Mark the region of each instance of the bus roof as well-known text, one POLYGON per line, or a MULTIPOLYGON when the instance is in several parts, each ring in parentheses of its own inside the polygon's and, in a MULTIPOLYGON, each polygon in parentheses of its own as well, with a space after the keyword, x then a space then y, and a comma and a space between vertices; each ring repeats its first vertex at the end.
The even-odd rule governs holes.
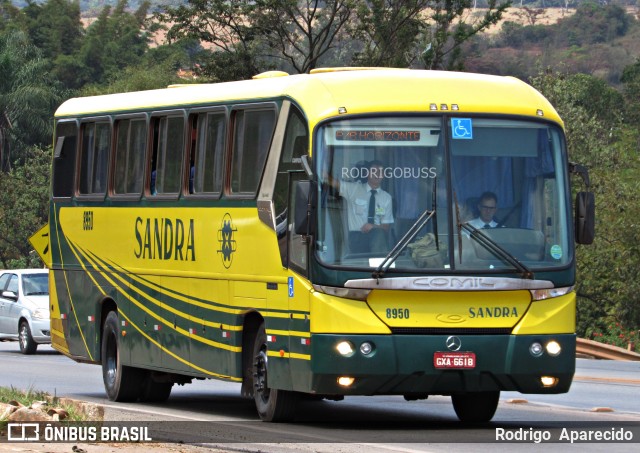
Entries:
POLYGON ((563 124, 557 112, 541 94, 529 85, 513 77, 496 76, 456 72, 383 68, 335 68, 314 70, 309 74, 290 75, 280 72, 267 73, 252 80, 207 84, 180 85, 156 90, 123 93, 70 99, 62 104, 55 113, 56 118, 83 116, 202 106, 216 104, 253 102, 287 98, 292 99, 302 107, 311 124, 340 114, 338 109, 345 109, 348 114, 379 112, 426 112, 436 110, 452 109, 455 104, 459 114, 470 113, 500 113, 544 118, 563 124))

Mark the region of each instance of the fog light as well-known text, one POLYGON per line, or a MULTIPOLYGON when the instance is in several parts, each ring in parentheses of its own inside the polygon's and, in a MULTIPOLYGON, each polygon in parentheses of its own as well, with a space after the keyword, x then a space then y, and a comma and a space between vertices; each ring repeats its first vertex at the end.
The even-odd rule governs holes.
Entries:
POLYGON ((539 378, 541 382, 543 386, 544 387, 554 387, 558 382, 558 378, 550 376, 543 376, 539 378))
POLYGON ((342 356, 347 357, 351 357, 354 353, 354 348, 353 344, 348 341, 342 341, 335 346, 337 350, 342 356))
POLYGON ((560 345, 557 341, 553 340, 549 342, 548 342, 546 346, 546 351, 547 349, 548 354, 554 357, 560 354, 561 350, 561 346, 560 345))
POLYGON ((354 383, 355 379, 352 377, 346 377, 342 376, 344 377, 339 377, 337 381, 339 385, 345 387, 349 387, 354 383))
POLYGON ((542 345, 538 342, 533 342, 535 343, 532 343, 529 349, 531 354, 535 357, 540 357, 543 353, 543 349, 542 345))
POLYGON ((364 355, 370 355, 373 350, 373 346, 372 344, 368 342, 365 342, 360 345, 360 352, 364 355))

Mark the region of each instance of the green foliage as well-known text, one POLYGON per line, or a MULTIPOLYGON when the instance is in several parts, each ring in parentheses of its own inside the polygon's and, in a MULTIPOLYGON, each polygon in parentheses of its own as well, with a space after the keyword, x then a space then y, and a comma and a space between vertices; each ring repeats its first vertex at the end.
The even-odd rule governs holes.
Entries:
POLYGON ((154 13, 154 20, 164 24, 172 24, 167 31, 167 39, 171 42, 176 42, 186 38, 209 44, 216 51, 203 63, 200 74, 212 80, 221 81, 247 79, 262 71, 264 67, 260 57, 259 44, 250 19, 256 6, 253 2, 244 0, 189 0, 187 4, 165 7, 164 11, 154 13))
POLYGON ((605 325, 605 329, 595 328, 588 328, 586 337, 595 341, 631 350, 632 352, 636 352, 640 351, 640 332, 636 329, 631 329, 631 330, 624 328, 622 324, 618 322, 611 321, 605 325))
MULTIPOLYGON (((22 390, 12 387, 0 387, 0 402, 4 403, 17 402, 28 408, 35 402, 47 402, 48 405, 52 405, 65 410, 68 416, 65 420, 70 421, 85 421, 87 417, 72 404, 60 404, 60 399, 42 391, 35 390, 31 387, 26 390, 22 390)), ((7 420, 0 418, 0 423, 7 420)))
POLYGON ((623 84, 625 97, 627 101, 624 105, 625 118, 628 124, 635 126, 636 130, 640 128, 640 58, 634 63, 626 67, 622 74, 621 80, 623 84))
POLYGON ((591 246, 578 246, 578 305, 577 330, 580 335, 585 335, 593 329, 605 330, 607 322, 612 319, 628 329, 640 327, 640 282, 637 278, 637 270, 640 266, 640 229, 638 223, 640 212, 640 184, 637 175, 640 170, 640 158, 628 139, 625 126, 615 106, 620 104, 619 95, 611 88, 591 76, 560 74, 548 71, 534 78, 532 82, 556 107, 565 122, 570 160, 584 164, 590 169, 592 188, 596 198, 596 240, 591 246))
POLYGON ((26 18, 28 34, 33 44, 42 51, 43 57, 47 58, 52 66, 54 76, 67 87, 77 87, 75 75, 78 69, 78 64, 75 57, 82 42, 84 31, 81 21, 79 3, 75 0, 48 0, 47 2, 40 4, 34 2, 29 4, 23 11, 26 18))
POLYGON ((384 0, 374 0, 361 3, 357 10, 359 22, 355 35, 362 43, 363 49, 355 55, 354 60, 357 65, 366 66, 408 67, 412 64, 415 58, 414 50, 421 33, 425 30, 426 25, 421 18, 423 12, 433 0, 412 0, 404 2, 391 2, 384 0))
POLYGON ((595 3, 588 2, 581 5, 577 8, 575 14, 562 20, 551 27, 555 30, 554 45, 562 47, 566 47, 574 45, 579 46, 611 41, 616 38, 622 36, 628 31, 631 18, 621 6, 611 4, 603 7, 595 3))
POLYGON ((136 65, 148 49, 148 37, 144 30, 144 18, 148 9, 148 3, 143 3, 134 14, 127 12, 127 0, 120 0, 113 10, 109 6, 105 6, 95 22, 88 27, 86 35, 78 54, 81 72, 78 79, 80 86, 89 83, 104 83, 115 77, 126 67, 136 65))
POLYGON ((36 147, 31 147, 26 150, 22 164, 16 165, 10 172, 3 174, 0 178, 0 231, 0 267, 5 268, 28 267, 42 267, 42 263, 32 249, 27 239, 41 227, 47 223, 48 215, 49 183, 50 177, 51 147, 44 149, 36 147))
POLYGON ((12 31, 5 34, 0 34, 0 172, 9 170, 16 159, 21 159, 21 150, 27 146, 49 143, 51 135, 51 114, 62 98, 62 92, 48 70, 48 62, 42 58, 40 51, 31 44, 24 32, 12 31))
POLYGON ((556 24, 542 25, 537 23, 538 10, 519 8, 521 17, 530 18, 525 25, 509 22, 502 24, 501 32, 494 36, 487 36, 474 39, 482 41, 482 51, 473 53, 467 48, 465 67, 469 70, 488 73, 513 75, 523 78, 527 78, 534 74, 536 65, 554 68, 555 70, 595 75, 613 85, 618 85, 623 68, 632 62, 632 58, 640 51, 638 37, 640 30, 638 21, 619 6, 612 4, 598 5, 592 2, 581 2, 573 14, 568 14, 556 24))
POLYGON ((489 0, 487 9, 481 18, 472 24, 465 21, 465 16, 473 5, 473 0, 436 0, 431 7, 433 11, 430 16, 429 30, 425 33, 422 57, 423 63, 427 69, 441 69, 460 70, 464 67, 462 55, 462 44, 489 27, 496 24, 501 19, 504 12, 511 4, 511 0, 500 2, 496 0, 489 0))

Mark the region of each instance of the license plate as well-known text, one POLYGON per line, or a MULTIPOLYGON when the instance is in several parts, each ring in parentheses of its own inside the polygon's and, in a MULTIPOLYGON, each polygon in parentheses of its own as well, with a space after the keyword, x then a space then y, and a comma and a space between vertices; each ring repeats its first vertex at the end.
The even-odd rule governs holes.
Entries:
POLYGON ((434 352, 433 362, 436 369, 473 369, 476 365, 476 355, 472 352, 434 352))

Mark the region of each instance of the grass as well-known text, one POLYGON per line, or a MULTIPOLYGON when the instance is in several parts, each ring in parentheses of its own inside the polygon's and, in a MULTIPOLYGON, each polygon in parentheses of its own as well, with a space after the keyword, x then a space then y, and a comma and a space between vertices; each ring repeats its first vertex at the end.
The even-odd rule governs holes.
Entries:
MULTIPOLYGON (((58 408, 63 409, 68 413, 68 417, 64 420, 73 421, 82 421, 86 418, 73 404, 61 404, 60 399, 42 391, 38 391, 31 388, 24 390, 17 389, 12 386, 10 387, 0 387, 0 403, 8 403, 12 401, 16 401, 26 407, 30 407, 34 402, 45 401, 49 404, 44 408, 58 408)), ((0 419, 1 423, 5 419, 0 419)))

